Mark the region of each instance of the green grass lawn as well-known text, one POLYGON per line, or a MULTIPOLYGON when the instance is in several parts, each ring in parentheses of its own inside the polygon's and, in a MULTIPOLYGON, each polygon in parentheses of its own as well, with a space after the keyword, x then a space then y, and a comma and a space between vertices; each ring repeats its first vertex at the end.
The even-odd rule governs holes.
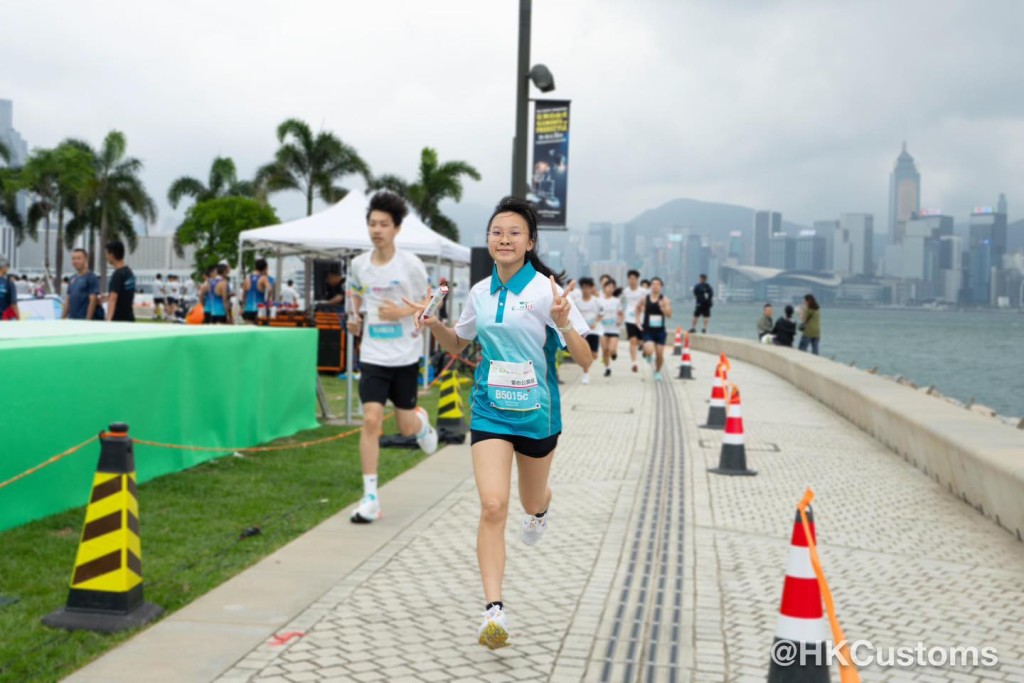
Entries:
MULTIPOLYGON (((139 496, 146 600, 174 612, 361 497, 362 485, 357 433, 347 438, 313 447, 224 457, 141 485, 139 496), (261 533, 243 538, 242 532, 257 526, 261 533)), ((16 597, 18 602, 0 608, 0 682, 57 681, 130 636, 54 630, 42 625, 40 619, 65 603, 84 515, 84 506, 0 534, 0 597, 16 597)), ((420 450, 384 449, 381 454, 379 476, 383 483, 416 464, 424 457, 420 450)), ((345 383, 325 376, 324 387, 335 415, 344 415, 345 383)), ((353 429, 333 426, 306 431, 275 443, 287 444, 313 440, 353 429)), ((436 418, 437 387, 419 401, 436 418)), ((393 418, 385 422, 385 434, 398 432, 393 418)), ((466 400, 468 385, 461 390, 466 400)))

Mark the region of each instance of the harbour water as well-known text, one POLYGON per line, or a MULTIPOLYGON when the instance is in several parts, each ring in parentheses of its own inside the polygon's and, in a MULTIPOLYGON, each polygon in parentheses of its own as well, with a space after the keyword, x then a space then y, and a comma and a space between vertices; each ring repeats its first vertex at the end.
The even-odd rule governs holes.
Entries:
MULTIPOLYGON (((877 368, 880 374, 905 377, 919 386, 933 385, 945 395, 967 403, 971 398, 1005 416, 1024 417, 1024 315, 1016 311, 972 311, 864 308, 822 308, 821 355, 865 369, 877 368)), ((708 332, 756 340, 755 325, 763 304, 716 303, 708 332)), ((671 328, 681 324, 688 330, 693 310, 692 297, 679 304, 675 298, 675 314, 670 322, 671 328)), ((782 314, 782 306, 775 305, 775 318, 782 314)))

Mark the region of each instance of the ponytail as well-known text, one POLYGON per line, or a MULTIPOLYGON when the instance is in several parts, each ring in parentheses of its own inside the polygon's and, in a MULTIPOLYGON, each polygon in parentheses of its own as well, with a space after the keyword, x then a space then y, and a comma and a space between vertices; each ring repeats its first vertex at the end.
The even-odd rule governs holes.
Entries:
POLYGON ((531 264, 535 271, 546 277, 553 277, 559 286, 564 286, 565 271, 556 273, 542 261, 537 253, 538 237, 537 218, 533 206, 525 200, 512 196, 506 196, 497 205, 488 222, 488 228, 496 215, 503 213, 514 213, 522 217, 527 222, 529 233, 529 239, 534 242, 534 248, 526 252, 525 261, 531 264))

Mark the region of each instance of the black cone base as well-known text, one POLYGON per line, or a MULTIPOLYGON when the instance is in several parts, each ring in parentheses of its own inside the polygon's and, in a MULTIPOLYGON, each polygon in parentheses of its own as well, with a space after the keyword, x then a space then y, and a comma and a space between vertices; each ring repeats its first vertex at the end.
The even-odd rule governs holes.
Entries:
POLYGON ((771 650, 781 657, 783 653, 805 653, 805 661, 801 664, 799 656, 790 664, 778 664, 773 656, 770 661, 767 683, 830 683, 830 672, 826 662, 827 645, 824 643, 802 644, 791 641, 775 638, 771 650), (821 652, 821 664, 815 662, 815 652, 821 652), (790 647, 782 647, 777 644, 781 642, 787 643, 790 647))
POLYGON ((693 380, 692 371, 692 366, 684 366, 680 365, 678 374, 677 379, 693 380))
POLYGON ((415 435, 406 436, 399 434, 383 435, 379 438, 379 445, 383 448, 405 448, 414 449, 418 447, 415 435))
POLYGON ((709 410, 706 424, 700 426, 701 428, 710 429, 724 429, 726 421, 726 410, 724 406, 720 407, 712 406, 709 410))
POLYGON ((729 444, 723 444, 721 449, 719 466, 716 468, 709 468, 708 472, 730 476, 755 476, 757 472, 747 468, 746 463, 745 448, 743 445, 729 444))
POLYGON ((86 630, 104 633, 111 633, 138 628, 147 624, 160 616, 163 612, 162 608, 151 603, 142 603, 135 609, 125 614, 118 614, 62 608, 44 617, 41 621, 48 626, 72 631, 81 630, 86 630))

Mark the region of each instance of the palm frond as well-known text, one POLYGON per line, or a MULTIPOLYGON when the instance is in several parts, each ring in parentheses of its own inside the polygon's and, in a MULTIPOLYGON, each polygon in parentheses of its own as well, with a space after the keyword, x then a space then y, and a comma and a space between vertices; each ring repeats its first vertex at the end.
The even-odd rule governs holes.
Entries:
POLYGON ((168 191, 168 201, 172 208, 176 209, 182 198, 186 197, 191 197, 197 202, 201 201, 209 195, 210 191, 199 180, 189 176, 182 176, 173 181, 168 191))

